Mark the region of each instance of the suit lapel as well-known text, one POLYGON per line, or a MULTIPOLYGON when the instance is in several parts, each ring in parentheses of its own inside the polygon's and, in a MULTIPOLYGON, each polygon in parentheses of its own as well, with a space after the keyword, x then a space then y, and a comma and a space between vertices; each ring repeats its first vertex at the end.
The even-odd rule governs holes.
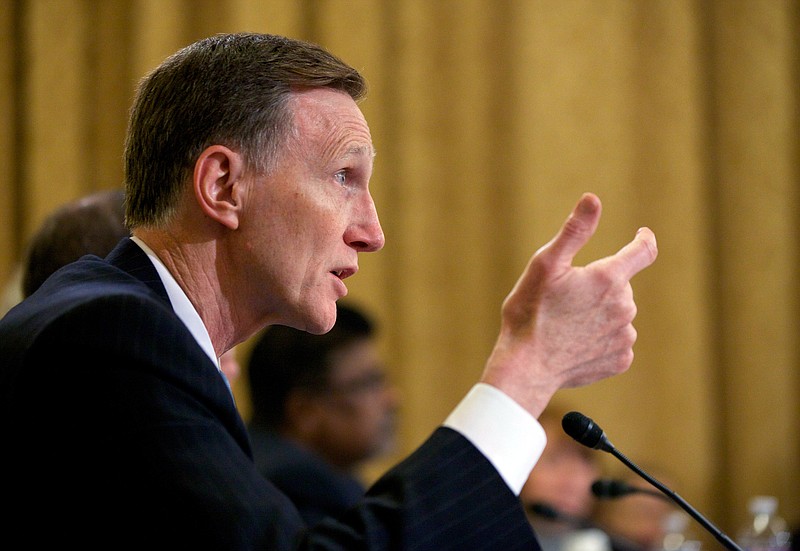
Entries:
MULTIPOLYGON (((106 261, 141 281, 151 289, 171 307, 171 303, 166 290, 155 268, 146 253, 130 238, 124 238, 106 258, 106 261)), ((230 395, 230 387, 226 391, 225 401, 231 405, 226 421, 226 425, 247 455, 252 457, 249 439, 244 424, 230 395)), ((220 385, 227 382, 220 381, 220 385)))

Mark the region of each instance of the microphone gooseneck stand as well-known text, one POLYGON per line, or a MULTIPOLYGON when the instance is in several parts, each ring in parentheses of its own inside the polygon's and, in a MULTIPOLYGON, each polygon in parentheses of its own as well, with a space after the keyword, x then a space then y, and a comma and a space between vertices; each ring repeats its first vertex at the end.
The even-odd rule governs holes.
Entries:
POLYGON ((585 446, 607 452, 613 455, 629 468, 659 490, 682 508, 728 549, 732 551, 744 551, 736 543, 675 492, 641 469, 623 454, 616 449, 605 435, 602 429, 589 418, 578 412, 569 412, 562 418, 562 427, 565 432, 574 439, 585 446))

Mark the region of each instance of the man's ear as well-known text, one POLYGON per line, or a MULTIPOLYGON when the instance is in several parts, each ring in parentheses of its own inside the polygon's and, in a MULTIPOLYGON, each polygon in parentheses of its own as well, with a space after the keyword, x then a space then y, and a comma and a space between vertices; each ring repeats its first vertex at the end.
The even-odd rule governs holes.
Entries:
POLYGON ((239 217, 242 205, 242 194, 244 190, 243 180, 245 164, 241 155, 222 145, 214 145, 207 148, 201 153, 196 162, 193 177, 193 186, 195 198, 205 215, 230 229, 236 230, 239 225, 239 217))

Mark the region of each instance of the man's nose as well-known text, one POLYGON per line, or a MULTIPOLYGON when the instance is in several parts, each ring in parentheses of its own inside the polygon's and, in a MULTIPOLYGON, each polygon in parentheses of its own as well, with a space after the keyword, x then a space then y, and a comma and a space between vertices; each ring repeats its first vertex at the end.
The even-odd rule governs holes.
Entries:
POLYGON ((351 226, 345 236, 347 243, 361 252, 374 252, 382 249, 385 244, 385 238, 373 200, 370 195, 360 210, 359 215, 356 220, 351 226))

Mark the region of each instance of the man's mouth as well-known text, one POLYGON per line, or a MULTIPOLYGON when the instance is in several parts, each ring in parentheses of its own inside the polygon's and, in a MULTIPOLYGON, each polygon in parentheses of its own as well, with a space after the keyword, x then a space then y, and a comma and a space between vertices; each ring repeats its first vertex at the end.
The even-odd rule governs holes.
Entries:
POLYGON ((342 280, 355 274, 357 270, 352 268, 345 268, 347 269, 336 270, 330 271, 333 275, 342 280))

